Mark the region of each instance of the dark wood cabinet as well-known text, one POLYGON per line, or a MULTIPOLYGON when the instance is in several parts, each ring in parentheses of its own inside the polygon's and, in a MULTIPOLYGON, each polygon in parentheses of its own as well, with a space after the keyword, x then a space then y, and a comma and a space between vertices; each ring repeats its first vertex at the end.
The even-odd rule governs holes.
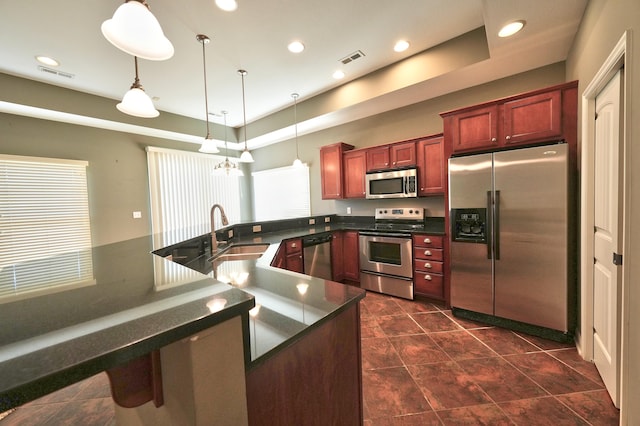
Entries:
POLYGON ((443 112, 445 140, 449 143, 453 154, 498 150, 519 145, 529 145, 563 139, 563 115, 572 113, 564 108, 566 103, 567 109, 571 103, 564 102, 563 97, 564 91, 575 83, 569 83, 482 104, 444 113, 443 112))
POLYGON ((344 185, 344 198, 365 198, 365 177, 367 169, 366 162, 366 150, 356 150, 343 153, 344 185))
POLYGON ((285 245, 286 261, 285 260, 286 269, 291 271, 303 273, 304 271, 304 266, 302 246, 302 239, 292 239, 284 241, 285 245))
POLYGON ((407 167, 416 165, 416 152, 415 141, 413 141, 379 146, 367 149, 366 156, 367 171, 372 171, 407 167))
POLYGON ((415 141, 411 140, 413 141, 408 142, 393 144, 390 147, 390 153, 391 167, 394 168, 408 167, 416 165, 416 148, 415 141))
POLYGON ((322 191, 322 199, 339 199, 344 198, 343 185, 343 152, 353 149, 353 146, 341 142, 334 144, 321 147, 320 152, 321 185, 322 191))
POLYGON ((281 244, 278 249, 275 256, 271 263, 271 266, 273 266, 277 268, 285 269, 286 267, 286 249, 284 244, 281 244))
POLYGON ((343 252, 344 256, 343 260, 344 264, 344 279, 356 282, 360 282, 359 255, 359 236, 357 231, 343 231, 343 252))
POLYGON ((562 137, 562 109, 561 90, 554 91, 531 96, 507 102, 501 105, 501 112, 503 125, 501 135, 503 145, 511 145, 556 139, 562 137))
POLYGON ((434 299, 445 300, 445 286, 444 273, 445 269, 444 242, 444 237, 440 235, 418 234, 413 234, 413 241, 414 265, 414 293, 434 299))
POLYGON ((446 172, 443 137, 441 134, 419 140, 416 144, 418 179, 419 188, 418 193, 419 196, 424 196, 444 194, 446 186, 445 170, 446 172))
POLYGON ((457 113, 450 116, 449 120, 445 119, 445 133, 449 132, 453 152, 457 153, 495 148, 499 147, 498 134, 498 117, 499 109, 497 105, 491 105, 457 113))
POLYGON ((343 231, 337 231, 332 233, 331 248, 331 255, 332 277, 333 281, 341 282, 344 278, 344 266, 343 231))

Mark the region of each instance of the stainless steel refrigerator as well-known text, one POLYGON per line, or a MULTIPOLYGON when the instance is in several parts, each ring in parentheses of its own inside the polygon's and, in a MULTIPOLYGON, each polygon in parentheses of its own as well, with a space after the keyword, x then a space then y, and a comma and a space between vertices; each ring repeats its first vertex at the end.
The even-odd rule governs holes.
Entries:
POLYGON ((452 158, 449 161, 449 199, 451 231, 451 303, 452 307, 560 331, 568 332, 568 151, 566 143, 452 158))

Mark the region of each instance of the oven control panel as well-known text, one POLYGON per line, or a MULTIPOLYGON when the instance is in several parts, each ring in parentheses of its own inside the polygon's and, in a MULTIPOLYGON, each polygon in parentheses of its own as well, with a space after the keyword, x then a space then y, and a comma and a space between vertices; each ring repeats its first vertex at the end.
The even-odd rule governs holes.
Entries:
POLYGON ((424 220, 425 210, 424 208, 416 207, 412 207, 408 208, 375 208, 375 219, 413 220, 422 221, 424 220))

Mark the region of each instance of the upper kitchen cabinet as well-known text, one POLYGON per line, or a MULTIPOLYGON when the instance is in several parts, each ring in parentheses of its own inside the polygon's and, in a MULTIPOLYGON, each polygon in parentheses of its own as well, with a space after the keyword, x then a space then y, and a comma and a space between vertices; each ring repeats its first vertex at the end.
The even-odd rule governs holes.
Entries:
POLYGON ((365 198, 365 178, 367 166, 366 165, 366 150, 355 150, 353 151, 348 151, 343 154, 344 180, 344 198, 365 198))
POLYGON ((443 135, 439 134, 419 140, 416 144, 417 158, 418 181, 419 185, 418 196, 426 196, 444 194, 446 185, 445 176, 445 161, 443 135))
POLYGON ((565 135, 563 116, 576 114, 569 110, 574 104, 573 100, 565 101, 565 91, 576 88, 577 82, 572 82, 503 99, 440 114, 444 120, 444 136, 453 154, 499 150, 512 146, 529 145, 562 139, 565 135))
POLYGON ((355 148, 351 145, 340 142, 338 143, 321 147, 320 152, 321 185, 322 189, 322 199, 340 199, 344 198, 343 165, 343 153, 355 148))
POLYGON ((374 147, 367 150, 367 171, 375 171, 379 170, 400 168, 414 166, 416 165, 416 152, 415 141, 399 143, 374 147))

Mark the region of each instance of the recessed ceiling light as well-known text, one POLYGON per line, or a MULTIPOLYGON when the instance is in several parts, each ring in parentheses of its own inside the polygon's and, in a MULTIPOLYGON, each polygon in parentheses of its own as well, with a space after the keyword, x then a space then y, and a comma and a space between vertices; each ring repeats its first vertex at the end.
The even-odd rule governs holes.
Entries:
POLYGON ((59 62, 53 58, 46 56, 45 56, 39 55, 41 56, 36 56, 37 61, 43 64, 50 66, 59 66, 59 62))
POLYGON ((236 1, 237 0, 215 0, 215 4, 222 10, 227 11, 234 11, 237 9, 238 5, 236 1))
POLYGON ((305 47, 303 43, 299 41, 292 41, 288 46, 288 50, 293 53, 299 53, 303 51, 304 51, 305 47))
POLYGON ((501 28, 498 34, 499 37, 508 37, 513 35, 520 31, 525 25, 527 21, 521 20, 517 20, 507 24, 501 28))
POLYGON ((394 46, 394 51, 397 52, 402 52, 406 50, 407 50, 410 45, 408 41, 404 40, 398 40, 394 46))
POLYGON ((333 74, 333 78, 338 80, 344 78, 345 76, 344 72, 341 70, 336 70, 333 74))

